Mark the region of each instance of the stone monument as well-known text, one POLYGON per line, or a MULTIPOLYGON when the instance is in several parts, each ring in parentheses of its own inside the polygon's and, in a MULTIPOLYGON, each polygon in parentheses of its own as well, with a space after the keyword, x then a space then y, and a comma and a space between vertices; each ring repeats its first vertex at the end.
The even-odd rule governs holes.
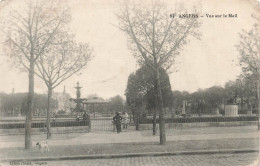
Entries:
POLYGON ((237 117, 238 115, 238 106, 236 105, 226 105, 225 108, 225 116, 228 117, 237 117))

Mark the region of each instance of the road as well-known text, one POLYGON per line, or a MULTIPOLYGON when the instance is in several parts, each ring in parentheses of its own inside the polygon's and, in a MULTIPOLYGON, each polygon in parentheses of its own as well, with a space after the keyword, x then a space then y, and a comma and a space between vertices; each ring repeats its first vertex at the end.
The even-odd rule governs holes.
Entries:
MULTIPOLYGON (((29 164, 35 165, 58 166, 104 166, 102 165, 109 166, 165 166, 220 166, 238 166, 257 165, 253 162, 257 160, 258 153, 238 153, 236 154, 216 154, 194 155, 181 155, 173 156, 141 157, 118 158, 110 159, 99 159, 77 160, 51 161, 37 161, 35 162, 33 161, 29 164)), ((10 163, 3 163, 3 165, 10 165, 10 163)))

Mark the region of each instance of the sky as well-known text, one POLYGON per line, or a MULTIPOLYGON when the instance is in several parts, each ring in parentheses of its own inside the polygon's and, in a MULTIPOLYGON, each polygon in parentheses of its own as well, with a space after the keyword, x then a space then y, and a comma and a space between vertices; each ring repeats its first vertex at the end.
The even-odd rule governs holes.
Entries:
MULTIPOLYGON (((176 90, 193 92, 199 89, 208 88, 215 85, 222 86, 229 80, 235 80, 241 71, 238 65, 238 53, 235 47, 239 42, 239 33, 242 29, 249 30, 252 26, 254 22, 251 15, 254 11, 254 6, 252 1, 244 0, 190 0, 189 2, 183 1, 169 1, 167 3, 169 8, 174 9, 174 5, 181 2, 188 8, 192 4, 196 5, 200 4, 203 17, 201 17, 202 24, 200 31, 202 35, 201 40, 191 39, 189 43, 183 47, 181 54, 176 59, 176 63, 171 69, 170 79, 172 90, 176 90), (237 18, 207 18, 206 14, 220 15, 227 14, 237 14, 237 18)), ((125 91, 129 74, 137 70, 139 67, 127 46, 127 36, 117 28, 118 21, 115 16, 117 1, 113 0, 67 0, 71 9, 72 21, 70 25, 71 30, 75 33, 78 41, 83 42, 88 42, 94 50, 93 54, 94 58, 88 63, 87 68, 67 80, 54 90, 56 92, 62 92, 65 85, 67 93, 75 97, 75 87, 78 80, 82 88, 82 96, 85 97, 91 94, 95 94, 106 99, 118 95, 124 96, 125 91)), ((0 92, 11 93, 13 88, 15 92, 28 92, 28 72, 22 72, 10 64, 5 56, 4 52, 0 52, 0 92)), ((0 17, 2 16, 1 11, 9 11, 12 9, 20 10, 20 6, 23 0, 11 0, 9 4, 2 7, 0 1, 0 17)), ((38 78, 35 79, 35 91, 38 93, 46 93, 47 89, 42 81, 38 78)))

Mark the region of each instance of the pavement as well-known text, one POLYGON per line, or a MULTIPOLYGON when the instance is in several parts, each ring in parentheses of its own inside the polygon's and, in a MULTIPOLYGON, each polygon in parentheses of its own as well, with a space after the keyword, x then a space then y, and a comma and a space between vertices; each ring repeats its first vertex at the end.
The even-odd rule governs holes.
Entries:
MULTIPOLYGON (((98 159, 68 160, 46 161, 28 161, 27 164, 30 165, 36 165, 59 166, 174 166, 231 166, 257 166, 258 161, 254 161, 257 157, 258 153, 243 153, 235 154, 215 154, 193 155, 187 155, 165 156, 156 156, 134 157, 123 158, 101 159, 103 160, 98 159)), ((12 162, 5 162, 2 166, 10 166, 12 162)), ((22 162, 17 162, 16 165, 22 165, 22 162)))
MULTIPOLYGON (((177 129, 167 130, 167 141, 178 141, 199 140, 210 140, 225 139, 229 139, 244 138, 242 139, 251 138, 258 138, 259 134, 256 126, 239 126, 235 127, 211 127, 195 128, 191 128, 177 129)), ((85 145, 92 144, 123 143, 127 143, 150 142, 159 142, 159 136, 153 136, 151 130, 141 131, 136 131, 132 130, 130 131, 124 131, 119 134, 115 132, 99 132, 83 133, 78 136, 67 139, 54 139, 48 140, 48 145, 85 145)), ((18 137, 16 136, 0 136, 0 149, 3 148, 20 147, 24 147, 24 139, 20 139, 19 141, 12 141, 12 137, 18 137)), ((33 145, 40 141, 45 140, 45 135, 33 141, 33 145)), ((24 138, 20 135, 19 137, 24 138)))
MULTIPOLYGON (((123 131, 122 133, 118 134, 114 132, 98 132, 74 134, 64 137, 57 137, 48 141, 51 151, 47 154, 40 154, 38 150, 34 147, 28 151, 24 151, 24 136, 0 136, 0 157, 2 162, 11 161, 40 161, 63 160, 104 159, 112 159, 129 157, 131 158, 140 157, 145 158, 151 156, 156 157, 185 155, 185 156, 198 155, 206 155, 237 154, 251 154, 248 156, 257 156, 259 147, 259 134, 256 126, 238 126, 234 127, 215 127, 193 128, 184 128, 167 130, 167 144, 163 146, 158 146, 159 136, 153 136, 150 130, 148 131, 123 131), (90 149, 94 151, 91 152, 87 151, 90 149)), ((45 139, 45 135, 33 136, 33 146, 37 142, 45 139)), ((127 166, 128 161, 126 163, 127 166)))

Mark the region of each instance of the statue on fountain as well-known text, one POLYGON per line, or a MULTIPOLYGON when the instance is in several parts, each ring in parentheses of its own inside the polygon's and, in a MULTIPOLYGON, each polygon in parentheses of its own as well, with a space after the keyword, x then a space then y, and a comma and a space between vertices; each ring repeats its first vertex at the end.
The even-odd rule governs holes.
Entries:
POLYGON ((82 103, 84 100, 88 100, 85 98, 81 98, 81 94, 80 89, 83 88, 79 86, 79 82, 77 82, 77 86, 73 88, 77 89, 76 90, 76 97, 75 99, 71 98, 70 101, 74 101, 76 104, 76 106, 73 110, 73 112, 84 112, 83 105, 82 107, 82 103))

